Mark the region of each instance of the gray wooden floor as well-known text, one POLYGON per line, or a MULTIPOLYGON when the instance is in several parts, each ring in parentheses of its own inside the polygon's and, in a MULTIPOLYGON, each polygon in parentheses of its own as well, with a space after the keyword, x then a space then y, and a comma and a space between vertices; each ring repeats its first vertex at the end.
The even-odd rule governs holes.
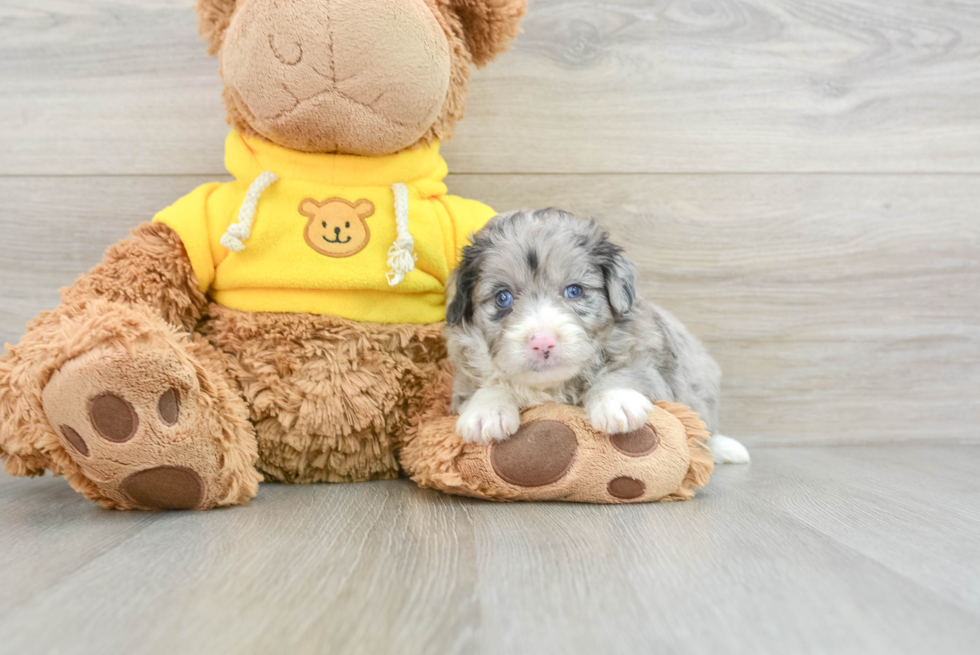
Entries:
POLYGON ((0 480, 0 653, 386 653, 734 653, 980 653, 980 506, 977 501, 980 446, 903 446, 754 448, 752 466, 722 468, 703 495, 691 502, 649 506, 509 505, 459 499, 420 490, 408 481, 302 487, 266 484, 250 507, 203 513, 123 513, 100 510, 76 495, 62 480, 0 480))
MULTIPOLYGON (((641 292, 675 312, 708 346, 725 371, 721 418, 726 433, 748 437, 754 464, 720 469, 706 493, 689 503, 638 507, 495 505, 421 491, 407 481, 302 488, 266 485, 250 507, 199 514, 127 514, 101 511, 54 478, 0 482, 0 653, 607 653, 979 653, 980 645, 980 217, 980 2, 960 0, 529 0, 530 11, 513 51, 473 77, 467 115, 446 147, 451 190, 499 208, 561 206, 604 223, 639 267, 641 292)), ((17 342, 28 320, 58 302, 57 289, 97 262, 108 245, 200 183, 221 179, 225 127, 216 63, 197 40, 191 0, 0 0, 0 342, 17 342)))

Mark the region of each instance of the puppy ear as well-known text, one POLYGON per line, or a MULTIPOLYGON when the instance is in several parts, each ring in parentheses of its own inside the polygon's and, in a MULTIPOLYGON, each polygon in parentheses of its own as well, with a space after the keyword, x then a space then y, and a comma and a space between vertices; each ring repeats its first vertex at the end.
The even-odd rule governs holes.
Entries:
POLYGON ((473 295, 477 284, 480 262, 485 245, 478 240, 472 245, 467 246, 463 249, 461 260, 458 267, 450 275, 447 285, 447 296, 449 300, 447 310, 447 324, 451 326, 458 326, 464 323, 469 323, 472 319, 474 311, 473 295))
POLYGON ((518 35, 519 23, 526 11, 526 0, 450 0, 450 5, 457 15, 462 25, 468 47, 474 63, 481 67, 494 60, 496 56, 507 49, 508 43, 518 35))
POLYGON ((220 50, 223 42, 224 36, 236 7, 236 0, 198 0, 195 7, 198 17, 198 25, 200 37, 208 43, 207 51, 209 55, 216 55, 220 50))
POLYGON ((617 318, 626 315, 632 310, 636 298, 635 286, 636 270, 634 265, 623 254, 623 249, 608 240, 608 233, 602 232, 599 240, 592 250, 592 255, 596 260, 603 275, 606 293, 611 307, 617 318))

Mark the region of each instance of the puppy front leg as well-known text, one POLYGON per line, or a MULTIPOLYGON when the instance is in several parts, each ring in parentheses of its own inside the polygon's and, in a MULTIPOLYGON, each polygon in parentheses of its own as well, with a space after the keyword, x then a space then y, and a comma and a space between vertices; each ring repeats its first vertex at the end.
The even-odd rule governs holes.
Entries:
POLYGON ((598 430, 609 434, 632 432, 645 425, 655 406, 646 395, 632 388, 623 386, 595 387, 586 395, 584 407, 591 424, 598 430))
POLYGON ((518 407, 510 391, 501 386, 490 386, 478 389, 469 400, 464 403, 457 424, 457 433, 465 441, 471 443, 486 443, 504 440, 520 428, 520 417, 518 407))

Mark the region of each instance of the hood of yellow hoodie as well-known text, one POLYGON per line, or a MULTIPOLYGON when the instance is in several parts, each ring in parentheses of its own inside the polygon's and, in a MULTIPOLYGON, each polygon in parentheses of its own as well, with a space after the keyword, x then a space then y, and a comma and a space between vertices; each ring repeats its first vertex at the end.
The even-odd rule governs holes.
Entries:
POLYGON ((247 138, 234 131, 227 136, 225 160, 227 170, 239 180, 250 182, 266 171, 274 172, 281 179, 290 179, 340 187, 356 187, 377 186, 389 188, 396 183, 412 184, 424 196, 444 195, 447 191, 443 180, 448 173, 448 166, 440 154, 440 146, 438 142, 382 157, 370 157, 340 154, 322 154, 301 152, 279 146, 260 138, 247 138))

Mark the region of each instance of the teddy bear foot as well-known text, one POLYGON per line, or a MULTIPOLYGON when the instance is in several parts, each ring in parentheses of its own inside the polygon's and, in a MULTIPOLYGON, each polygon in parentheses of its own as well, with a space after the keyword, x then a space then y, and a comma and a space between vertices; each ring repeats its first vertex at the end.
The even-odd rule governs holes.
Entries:
POLYGON ((646 426, 631 433, 612 435, 596 432, 580 408, 553 404, 531 408, 522 412, 520 429, 507 440, 488 445, 464 444, 455 434, 455 418, 450 417, 422 426, 403 454, 411 463, 413 477, 422 486, 435 488, 451 493, 497 500, 568 501, 613 504, 689 499, 707 482, 714 464, 705 443, 708 436, 696 413, 681 405, 659 402, 646 426))
POLYGON ((52 377, 42 393, 44 412, 67 453, 77 465, 82 475, 98 489, 93 494, 90 485, 83 485, 87 495, 109 508, 155 510, 211 508, 215 506, 240 503, 254 496, 259 477, 252 467, 235 467, 235 455, 226 451, 223 434, 229 426, 222 425, 220 391, 194 358, 169 344, 150 342, 126 348, 108 345, 99 346, 67 362, 52 377))

